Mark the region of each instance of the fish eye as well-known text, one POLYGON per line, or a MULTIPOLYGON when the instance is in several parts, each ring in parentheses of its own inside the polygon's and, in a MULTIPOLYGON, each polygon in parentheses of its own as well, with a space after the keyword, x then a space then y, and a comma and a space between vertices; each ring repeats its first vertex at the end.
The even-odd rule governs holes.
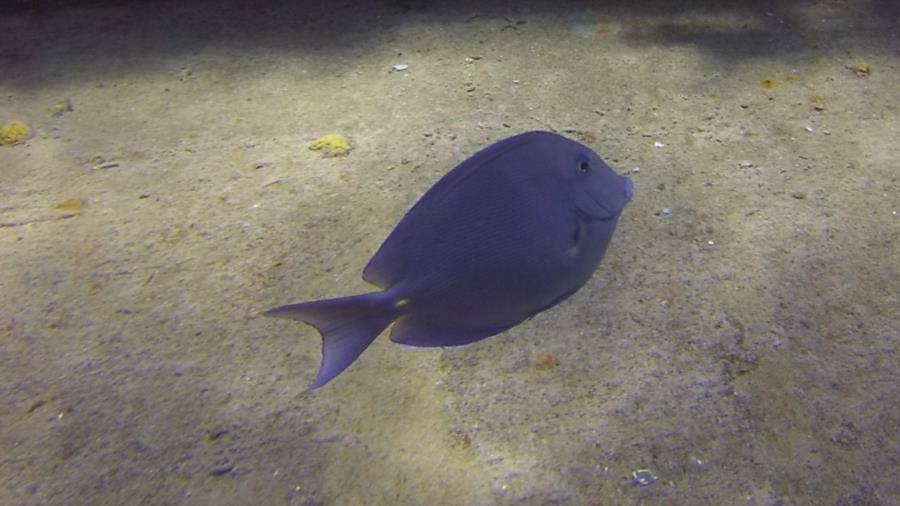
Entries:
POLYGON ((589 168, 589 163, 586 161, 580 161, 578 165, 578 170, 583 173, 584 173, 588 172, 589 168))

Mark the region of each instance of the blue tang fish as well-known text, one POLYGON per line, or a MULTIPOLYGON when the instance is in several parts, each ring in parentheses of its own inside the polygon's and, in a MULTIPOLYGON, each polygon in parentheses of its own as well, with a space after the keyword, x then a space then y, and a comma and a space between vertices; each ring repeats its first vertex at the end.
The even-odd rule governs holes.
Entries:
POLYGON ((535 131, 516 135, 486 147, 452 169, 435 184, 407 212, 365 267, 362 278, 382 291, 275 307, 263 314, 302 321, 316 328, 322 336, 323 358, 313 389, 323 386, 349 366, 392 322, 391 340, 404 345, 430 347, 465 345, 499 333, 565 300, 589 280, 608 247, 623 208, 634 194, 631 180, 614 172, 592 149, 555 133, 535 131))

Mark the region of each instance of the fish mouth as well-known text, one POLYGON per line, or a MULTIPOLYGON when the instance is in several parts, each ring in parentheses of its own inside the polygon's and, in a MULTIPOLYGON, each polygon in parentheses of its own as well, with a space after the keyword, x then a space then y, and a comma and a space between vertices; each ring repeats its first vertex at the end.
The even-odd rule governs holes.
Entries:
POLYGON ((624 206, 621 208, 613 212, 609 211, 598 202, 592 199, 593 201, 604 213, 600 214, 594 214, 579 208, 577 209, 582 218, 586 221, 591 222, 603 222, 617 220, 624 209, 624 206))
POLYGON ((632 200, 635 192, 633 182, 627 176, 619 176, 625 181, 618 181, 618 188, 609 193, 605 192, 598 193, 583 189, 576 199, 575 208, 582 219, 589 222, 602 221, 610 221, 618 219, 626 205, 632 200))
POLYGON ((619 208, 614 210, 609 208, 608 204, 605 204, 597 200, 594 195, 590 195, 591 200, 601 212, 596 214, 582 210, 582 215, 590 221, 608 221, 618 219, 628 202, 632 201, 634 194, 634 186, 631 179, 623 176, 625 180, 625 186, 623 190, 623 194, 624 200, 619 208))

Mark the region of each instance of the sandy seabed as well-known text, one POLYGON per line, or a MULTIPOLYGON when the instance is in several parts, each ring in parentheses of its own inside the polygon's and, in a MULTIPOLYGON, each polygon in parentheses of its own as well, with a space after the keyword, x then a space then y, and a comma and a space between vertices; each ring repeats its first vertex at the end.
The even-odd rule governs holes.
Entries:
POLYGON ((23 143, 0 147, 0 505, 246 504, 351 505, 696 505, 900 505, 900 4, 890 0, 501 2, 264 2, 8 3, 0 19, 0 124, 25 121, 37 134, 23 143), (358 273, 405 210, 443 173, 485 144, 531 129, 554 130, 592 146, 637 186, 604 262, 588 285, 565 303, 499 336, 463 348, 422 350, 398 347, 382 337, 346 372, 320 391, 307 391, 319 363, 319 338, 299 323, 256 316, 274 305, 369 290, 358 273), (349 156, 326 158, 306 147, 327 132, 345 135, 353 142, 349 156))

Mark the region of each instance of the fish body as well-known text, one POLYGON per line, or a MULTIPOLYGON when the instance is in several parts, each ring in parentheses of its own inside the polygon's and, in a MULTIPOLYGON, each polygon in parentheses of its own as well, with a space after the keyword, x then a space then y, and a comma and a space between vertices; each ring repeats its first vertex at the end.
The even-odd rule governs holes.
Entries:
POLYGON ((508 329, 564 300, 586 283, 606 252, 622 210, 634 193, 630 179, 617 174, 590 148, 554 133, 536 131, 516 135, 486 147, 452 169, 416 202, 385 240, 363 271, 363 279, 383 290, 372 293, 279 306, 263 314, 302 320, 318 329, 323 339, 323 360, 313 388, 324 385, 351 364, 378 335, 393 323, 391 340, 401 344, 424 347, 464 345, 508 329))

